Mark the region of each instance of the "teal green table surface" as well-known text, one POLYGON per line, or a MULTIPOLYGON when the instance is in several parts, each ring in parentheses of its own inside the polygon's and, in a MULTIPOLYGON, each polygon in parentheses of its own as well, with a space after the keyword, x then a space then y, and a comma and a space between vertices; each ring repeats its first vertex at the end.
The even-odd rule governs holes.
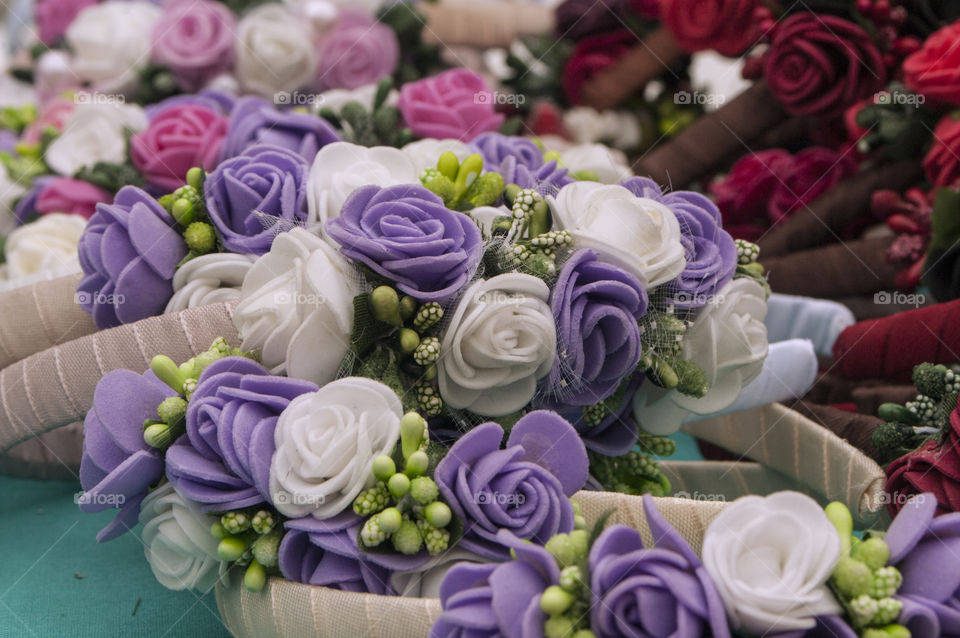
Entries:
MULTIPOLYGON (((230 636, 220 619, 213 593, 202 597, 190 592, 171 592, 156 582, 145 559, 138 528, 109 543, 97 543, 94 536, 113 516, 113 511, 87 515, 78 510, 74 501, 80 483, 34 481, 0 476, 0 638, 28 637, 55 638, 163 638, 226 638, 230 636)), ((677 435, 678 448, 675 460, 701 458, 691 438, 677 435)))

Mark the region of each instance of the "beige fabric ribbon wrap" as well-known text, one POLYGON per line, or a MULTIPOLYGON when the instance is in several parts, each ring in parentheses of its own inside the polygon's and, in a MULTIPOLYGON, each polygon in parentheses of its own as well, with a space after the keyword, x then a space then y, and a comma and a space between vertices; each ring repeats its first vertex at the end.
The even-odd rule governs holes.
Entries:
POLYGON ((427 18, 422 37, 426 43, 442 47, 461 45, 483 48, 508 48, 518 37, 548 35, 552 34, 554 29, 554 12, 548 5, 522 2, 453 0, 434 3, 427 2, 418 4, 417 9, 427 18))

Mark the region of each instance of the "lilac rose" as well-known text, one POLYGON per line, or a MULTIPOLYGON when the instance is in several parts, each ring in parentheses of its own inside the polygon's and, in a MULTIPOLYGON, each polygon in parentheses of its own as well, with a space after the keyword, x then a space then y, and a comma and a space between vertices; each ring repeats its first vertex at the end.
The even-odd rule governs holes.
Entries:
POLYGON ((78 249, 79 259, 84 275, 77 289, 77 300, 87 312, 91 313, 97 326, 104 329, 161 314, 173 293, 172 281, 177 265, 187 253, 187 248, 170 215, 155 199, 141 189, 126 185, 116 195, 112 204, 99 203, 80 239, 78 249))
POLYGON ((352 90, 374 83, 393 74, 399 61, 400 47, 394 30, 362 12, 348 10, 341 13, 332 29, 321 37, 318 47, 318 69, 317 88, 321 91, 336 89, 352 90))
POLYGON ((672 292, 672 300, 679 309, 695 309, 705 306, 724 285, 732 280, 737 264, 737 251, 732 237, 722 227, 722 219, 718 207, 704 195, 690 191, 676 191, 664 194, 653 180, 643 177, 633 177, 620 184, 637 196, 652 199, 668 206, 678 219, 681 231, 680 240, 684 248, 686 264, 680 276, 667 284, 672 292))
POLYGON ((632 415, 633 407, 633 396, 644 380, 643 374, 633 374, 625 383, 625 387, 616 391, 611 399, 605 402, 608 408, 598 423, 588 423, 584 417, 584 408, 559 405, 554 401, 547 400, 539 407, 550 407, 556 410, 571 423, 580 435, 587 449, 608 456, 621 456, 629 452, 637 442, 639 434, 638 426, 632 415))
POLYGON ((580 406, 593 405, 611 396, 619 386, 636 368, 642 355, 641 332, 638 321, 646 312, 648 302, 646 290, 638 279, 619 268, 601 261, 597 253, 587 248, 575 253, 561 269, 551 296, 551 309, 557 325, 558 353, 548 379, 549 392, 566 404, 580 406))
POLYGON ((295 397, 318 390, 315 384, 300 379, 273 376, 256 361, 240 357, 227 357, 214 362, 205 368, 191 397, 186 415, 186 431, 166 452, 166 476, 177 490, 187 498, 199 503, 204 511, 226 511, 255 505, 269 500, 269 476, 271 460, 275 450, 274 433, 279 415, 295 397))
POLYGON ((143 424, 146 419, 157 418, 157 409, 160 403, 175 393, 150 371, 142 375, 123 369, 111 371, 101 378, 94 392, 93 403, 84 421, 84 436, 80 475, 81 485, 84 491, 78 502, 80 509, 85 512, 97 512, 112 508, 120 509, 115 519, 99 532, 96 540, 103 542, 116 538, 137 524, 141 503, 151 486, 156 484, 163 476, 163 459, 159 452, 145 443, 143 435, 143 424))
POLYGON ((296 152, 272 145, 259 144, 248 148, 240 155, 223 161, 205 180, 204 191, 208 213, 220 236, 226 249, 231 252, 262 255, 267 252, 277 234, 276 226, 281 225, 279 230, 287 230, 308 217, 305 187, 309 166, 305 159, 296 152))
POLYGON ((179 86, 187 91, 195 91, 219 74, 230 69, 235 59, 236 45, 236 20, 232 11, 224 4, 210 0, 167 0, 163 6, 163 13, 153 29, 152 59, 170 68, 179 86))
POLYGON ((320 148, 328 144, 339 140, 337 133, 324 119, 311 114, 291 111, 280 111, 264 99, 253 96, 247 96, 237 100, 229 116, 228 132, 221 149, 221 161, 239 155, 253 144, 267 144, 299 153, 307 162, 312 162, 320 148))
POLYGON ((60 177, 53 175, 44 175, 35 178, 30 189, 18 199, 13 209, 14 215, 18 225, 25 223, 35 215, 39 214, 37 207, 37 201, 40 195, 46 188, 51 183, 60 177))
POLYGON ((555 534, 573 530, 573 507, 568 498, 584 486, 589 464, 583 442, 569 423, 555 412, 540 410, 526 414, 512 428, 504 450, 499 449, 504 433, 497 423, 489 422, 475 427, 456 442, 438 465, 434 476, 442 496, 464 525, 464 535, 460 543, 462 548, 491 559, 506 558, 506 550, 497 540, 498 530, 505 529, 521 538, 543 544, 555 534))
POLYGON ((367 186, 356 189, 346 200, 339 216, 328 221, 325 227, 331 238, 341 245, 341 252, 348 258, 368 266, 378 274, 395 282, 399 290, 421 301, 445 301, 470 281, 482 257, 482 237, 478 227, 468 216, 445 207, 441 198, 419 185, 398 185, 385 188, 367 186))
POLYGON ((476 564, 464 562, 453 567, 445 576, 440 588, 440 596, 443 612, 434 623, 428 638, 543 638, 547 617, 540 607, 540 597, 548 587, 559 583, 560 577, 559 567, 553 556, 543 547, 524 541, 506 530, 501 530, 495 538, 505 549, 514 551, 516 559, 497 564, 476 564))
POLYGON ((542 151, 530 140, 515 136, 508 136, 495 132, 489 132, 479 135, 471 144, 471 148, 483 156, 486 170, 498 172, 502 175, 506 184, 516 184, 522 188, 532 188, 544 195, 552 195, 559 191, 562 187, 575 181, 569 177, 567 169, 561 168, 556 160, 544 162, 542 151))

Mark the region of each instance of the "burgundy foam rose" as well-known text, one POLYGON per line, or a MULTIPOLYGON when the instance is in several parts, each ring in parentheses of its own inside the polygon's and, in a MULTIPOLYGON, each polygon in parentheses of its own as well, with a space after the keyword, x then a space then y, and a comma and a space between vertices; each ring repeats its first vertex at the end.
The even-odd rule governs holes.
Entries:
POLYGON ((759 22, 754 19, 754 11, 758 4, 756 0, 702 0, 695 2, 688 0, 661 0, 660 5, 661 18, 682 48, 689 52, 712 49, 724 55, 733 57, 741 54, 755 42, 759 29, 759 22))
POLYGON ((813 147, 803 150, 794 156, 788 170, 784 170, 774 185, 774 189, 767 206, 767 212, 771 221, 775 223, 818 198, 822 194, 831 189, 839 182, 856 171, 857 163, 849 153, 841 153, 822 147, 813 147))
POLYGON ((210 0, 175 0, 164 3, 164 13, 154 27, 152 55, 154 60, 169 67, 180 86, 187 91, 194 91, 202 87, 208 81, 231 67, 235 59, 236 35, 236 20, 230 9, 224 4, 210 0))
POLYGON ((960 160, 958 156, 960 152, 960 120, 951 115, 942 117, 934 132, 934 143, 924 159, 923 164, 928 180, 938 187, 950 187, 956 185, 960 177, 960 160))
POLYGON ((446 138, 470 141, 483 132, 498 130, 505 117, 495 112, 493 94, 481 76, 467 69, 454 69, 432 77, 405 84, 401 89, 398 105, 407 124, 415 135, 422 137, 446 138))
POLYGON ((631 47, 637 43, 637 38, 631 31, 624 29, 584 39, 580 42, 567 62, 563 72, 563 86, 565 94, 573 103, 579 103, 581 90, 584 83, 592 77, 613 64, 631 47))
POLYGON ((228 118, 210 108, 195 104, 184 103, 171 106, 160 111, 150 122, 147 129, 133 136, 130 141, 130 151, 133 164, 142 173, 149 184, 166 191, 172 191, 185 184, 187 170, 195 166, 202 166, 207 172, 216 167, 220 152, 220 148, 228 128, 228 118))
POLYGON ((723 216, 724 226, 753 224, 766 217, 767 205, 774 191, 779 184, 779 176, 787 171, 794 160, 788 151, 781 149, 771 149, 753 153, 749 153, 735 163, 725 177, 711 184, 710 191, 723 216))
POLYGON ((886 84, 886 71, 880 53, 867 32, 852 22, 833 15, 802 12, 785 19, 776 29, 766 58, 764 74, 771 92, 790 114, 826 117, 838 115, 858 101, 871 96, 886 84))
POLYGON ((956 22, 940 29, 927 38, 920 49, 904 60, 903 65, 904 81, 910 88, 934 101, 956 105, 960 105, 960 77, 957 73, 957 69, 960 65, 960 47, 957 43, 960 39, 960 22, 956 22))

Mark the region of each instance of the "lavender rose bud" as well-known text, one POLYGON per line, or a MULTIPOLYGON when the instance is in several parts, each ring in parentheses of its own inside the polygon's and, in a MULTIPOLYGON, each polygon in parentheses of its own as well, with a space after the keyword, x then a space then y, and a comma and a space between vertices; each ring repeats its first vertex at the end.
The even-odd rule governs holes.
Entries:
POLYGON ((256 145, 246 149, 242 154, 222 162, 205 180, 204 189, 208 212, 227 250, 238 253, 263 254, 267 252, 277 234, 277 225, 282 224, 280 230, 288 230, 298 222, 305 221, 307 216, 305 185, 309 167, 305 159, 295 152, 284 148, 268 145, 256 145))
POLYGON ((674 304, 680 309, 695 309, 704 306, 727 283, 732 280, 737 264, 737 253, 733 238, 722 227, 722 219, 718 207, 702 194, 689 191, 676 191, 664 194, 653 180, 643 177, 632 177, 621 184, 637 196, 652 199, 668 206, 676 216, 682 230, 680 239, 685 251, 686 265, 679 277, 669 284, 674 304))
POLYGON ((480 134, 471 144, 471 148, 483 156, 485 167, 502 175, 506 184, 516 184, 522 188, 532 188, 544 195, 556 194, 562 187, 575 181, 567 175, 568 171, 559 167, 557 160, 544 163, 542 151, 530 140, 515 136, 507 136, 494 132, 480 134))
POLYGON ((541 546, 525 542, 506 530, 501 530, 496 537, 502 546, 515 552, 517 559, 499 564, 477 564, 464 562, 453 567, 446 575, 440 588, 440 596, 443 612, 434 623, 429 638, 496 638, 509 635, 514 638, 542 638, 547 617, 540 607, 540 597, 548 587, 559 583, 560 575, 557 563, 551 554, 541 546))
POLYGON ((87 312, 91 313, 97 326, 103 329, 161 314, 173 292, 172 281, 177 265, 187 252, 186 245, 174 226, 174 220, 155 199, 141 189, 126 185, 117 194, 112 204, 100 203, 80 239, 78 253, 81 266, 85 274, 77 289, 77 300, 87 312))
POLYGON ((340 244, 342 255, 366 265, 380 275, 396 282, 399 290, 421 301, 445 301, 460 290, 472 277, 482 257, 482 238, 478 227, 468 216, 445 207, 441 198, 419 185, 399 185, 385 188, 370 186, 358 188, 348 197, 338 217, 327 221, 326 229, 331 238, 340 244))
POLYGON ((637 368, 642 352, 638 321, 647 310, 647 293, 640 281, 625 271, 601 261, 595 251, 584 249, 575 253, 563 267, 552 292, 551 305, 558 332, 558 353, 548 380, 550 391, 565 403, 580 406, 593 405, 612 395, 623 380, 637 368))
POLYGON ((534 411, 521 418, 511 430, 505 450, 499 449, 504 432, 498 424, 489 422, 472 429, 455 443, 437 467, 434 475, 442 496, 463 523, 465 531, 460 544, 464 549, 491 559, 506 558, 506 550, 497 540, 498 530, 505 529, 521 538, 543 544, 555 534, 573 530, 573 509, 568 497, 582 488, 587 476, 588 464, 585 447, 573 427, 558 414, 548 411, 534 411))
POLYGON ((655 542, 654 548, 645 549, 638 530, 622 525, 612 526, 603 531, 592 546, 589 556, 592 596, 591 627, 598 638, 615 638, 620 636, 694 638, 705 636, 726 638, 730 636, 723 603, 709 575, 694 552, 683 538, 658 512, 651 496, 645 494, 643 501, 645 515, 655 542))
POLYGON ((289 111, 281 111, 265 100, 251 95, 238 99, 230 113, 228 131, 221 150, 221 161, 241 154, 252 144, 267 144, 299 153, 308 163, 312 161, 321 147, 340 139, 332 127, 323 119, 312 114, 289 111))
POLYGON ((120 509, 117 517, 97 534, 97 541, 104 542, 116 538, 137 524, 141 503, 148 491, 163 476, 163 460, 159 452, 145 444, 143 436, 143 424, 146 419, 156 418, 158 404, 175 393, 151 372, 140 375, 128 370, 113 370, 101 378, 95 389, 92 406, 84 421, 84 436, 80 475, 81 485, 84 491, 78 502, 80 509, 85 512, 97 512, 112 508, 120 509))
POLYGON ((274 432, 279 415, 294 398, 317 389, 316 384, 298 379, 273 376, 259 364, 249 359, 237 357, 228 357, 213 362, 204 369, 189 403, 186 416, 186 432, 166 452, 167 477, 184 496, 201 504, 204 511, 223 511, 252 506, 269 500, 269 476, 271 460, 275 449, 274 432))

